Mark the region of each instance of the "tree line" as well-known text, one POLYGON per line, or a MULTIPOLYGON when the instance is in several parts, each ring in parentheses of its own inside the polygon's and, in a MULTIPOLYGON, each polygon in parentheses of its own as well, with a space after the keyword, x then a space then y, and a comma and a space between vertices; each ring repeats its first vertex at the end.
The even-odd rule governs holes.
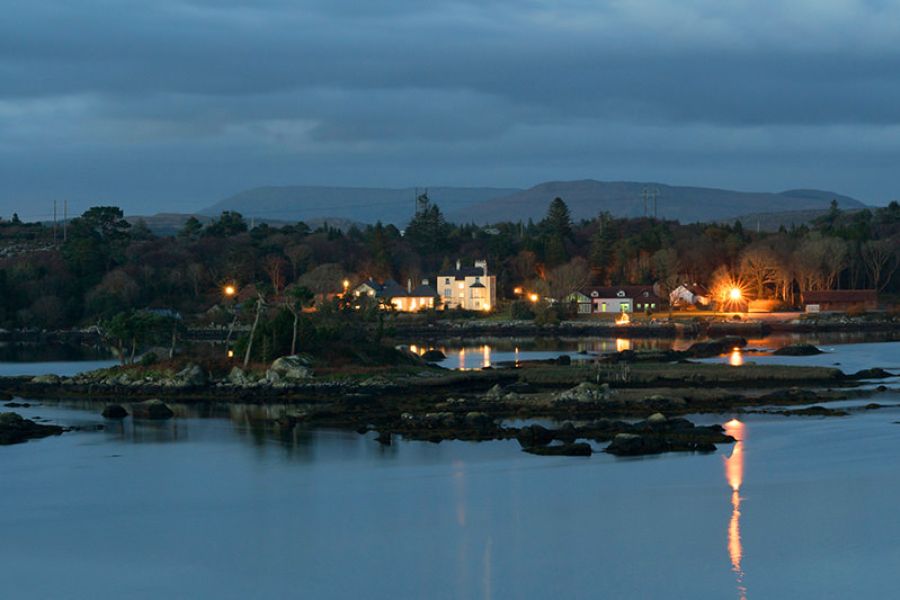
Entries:
POLYGON ((546 297, 561 298, 587 285, 658 284, 663 292, 685 282, 711 285, 724 276, 742 281, 753 297, 774 299, 793 305, 804 290, 874 288, 885 294, 896 294, 900 285, 900 206, 895 202, 884 208, 842 212, 834 203, 828 213, 808 224, 769 232, 751 231, 738 222, 723 224, 686 223, 652 218, 616 218, 603 212, 593 219, 573 223, 563 198, 551 200, 545 218, 537 222, 505 222, 487 226, 447 223, 437 205, 428 202, 402 231, 394 225, 378 223, 343 231, 326 226, 312 230, 302 222, 278 227, 262 224, 251 229, 240 213, 226 212, 205 225, 192 216, 175 236, 156 236, 140 221, 130 224, 118 207, 93 207, 69 223, 64 242, 50 226, 13 220, 0 223, 0 327, 52 329, 91 325, 136 308, 165 308, 195 319, 229 321, 229 299, 222 295, 223 286, 236 283, 242 303, 288 298, 323 298, 342 291, 344 279, 354 284, 368 277, 418 282, 462 260, 487 259, 491 273, 498 276, 498 298, 512 298, 516 287, 533 290, 546 297))

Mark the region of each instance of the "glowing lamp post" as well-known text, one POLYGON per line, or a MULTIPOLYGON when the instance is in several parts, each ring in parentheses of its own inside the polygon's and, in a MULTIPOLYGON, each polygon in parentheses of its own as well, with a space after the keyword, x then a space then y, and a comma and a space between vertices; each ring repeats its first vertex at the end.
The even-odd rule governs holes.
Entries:
POLYGON ((236 289, 234 285, 227 285, 223 288, 223 292, 225 296, 230 298, 234 296, 235 296, 237 290, 236 289))
POLYGON ((533 303, 537 303, 540 298, 540 296, 539 295, 535 293, 531 293, 529 296, 529 300, 533 303))
POLYGON ((734 287, 729 290, 728 295, 729 299, 733 302, 740 302, 743 296, 741 289, 736 287, 734 287))
POLYGON ((230 342, 237 319, 237 313, 233 301, 236 300, 237 289, 234 284, 227 284, 223 287, 222 291, 225 297, 231 300, 230 309, 233 314, 233 316, 225 342, 226 352, 228 358, 232 358, 234 354, 232 349, 230 347, 230 342))

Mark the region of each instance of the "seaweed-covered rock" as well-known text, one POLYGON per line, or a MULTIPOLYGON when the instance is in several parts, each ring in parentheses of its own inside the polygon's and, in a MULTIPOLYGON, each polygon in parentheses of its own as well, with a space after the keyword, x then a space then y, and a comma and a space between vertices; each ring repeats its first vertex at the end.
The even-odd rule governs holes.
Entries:
POLYGON ((855 379, 879 379, 893 377, 891 373, 881 368, 870 368, 858 371, 851 376, 855 379))
POLYGON ((16 413, 9 412, 7 413, 0 413, 0 445, 5 445, 19 443, 32 439, 42 438, 54 435, 59 435, 64 432, 63 428, 58 426, 38 424, 31 420, 22 417, 16 413))
POLYGON ((156 399, 153 399, 134 404, 130 407, 135 418, 144 419, 162 420, 172 418, 175 414, 167 405, 160 400, 156 399))
POLYGON ((715 340, 694 343, 684 353, 685 356, 696 358, 710 358, 731 352, 735 348, 743 348, 748 344, 745 338, 737 336, 728 336, 715 340))
POLYGON ((33 377, 31 380, 32 383, 40 384, 53 385, 58 385, 60 382, 60 377, 54 374, 45 374, 33 377))
POLYGON ((772 355, 781 356, 808 356, 820 354, 824 352, 812 344, 796 344, 782 347, 774 351, 772 355))
POLYGON ((118 404, 111 404, 106 406, 102 412, 102 416, 107 419, 122 419, 128 416, 127 410, 122 406, 118 404))

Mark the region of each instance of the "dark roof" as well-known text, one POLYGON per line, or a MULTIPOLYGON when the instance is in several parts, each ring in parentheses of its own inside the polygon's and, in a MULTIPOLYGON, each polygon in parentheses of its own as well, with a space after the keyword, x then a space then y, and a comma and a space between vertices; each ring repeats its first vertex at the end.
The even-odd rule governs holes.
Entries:
POLYGON ((463 267, 459 269, 452 269, 452 270, 439 273, 438 278, 446 278, 463 279, 466 277, 485 276, 486 274, 484 269, 480 267, 463 267))
POLYGON ((877 303, 877 291, 873 289, 871 290, 840 290, 808 291, 803 294, 804 303, 810 303, 814 304, 819 303, 877 303))
POLYGON ((434 288, 428 285, 421 284, 413 289, 409 296, 414 297, 426 297, 430 298, 438 296, 438 295, 434 288))
POLYGON ((470 288, 485 288, 485 286, 481 283, 478 281, 475 282, 475 283, 470 286, 470 288))
POLYGON ((593 298, 626 298, 640 300, 662 300, 654 292, 652 286, 631 286, 605 287, 594 287, 581 290, 581 293, 593 298))

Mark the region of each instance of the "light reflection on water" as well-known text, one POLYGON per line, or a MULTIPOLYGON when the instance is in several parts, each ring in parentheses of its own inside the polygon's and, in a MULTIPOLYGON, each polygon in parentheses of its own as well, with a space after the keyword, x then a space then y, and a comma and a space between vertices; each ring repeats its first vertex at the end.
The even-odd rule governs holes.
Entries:
POLYGON ((726 479, 732 491, 731 495, 732 513, 728 528, 728 551, 732 566, 732 570, 736 576, 739 600, 747 600, 747 591, 744 582, 744 573, 742 565, 743 555, 743 549, 740 530, 741 504, 740 490, 744 476, 744 462, 743 447, 746 437, 746 427, 742 422, 733 418, 724 425, 726 434, 730 435, 737 440, 734 445, 730 457, 723 457, 726 479))

